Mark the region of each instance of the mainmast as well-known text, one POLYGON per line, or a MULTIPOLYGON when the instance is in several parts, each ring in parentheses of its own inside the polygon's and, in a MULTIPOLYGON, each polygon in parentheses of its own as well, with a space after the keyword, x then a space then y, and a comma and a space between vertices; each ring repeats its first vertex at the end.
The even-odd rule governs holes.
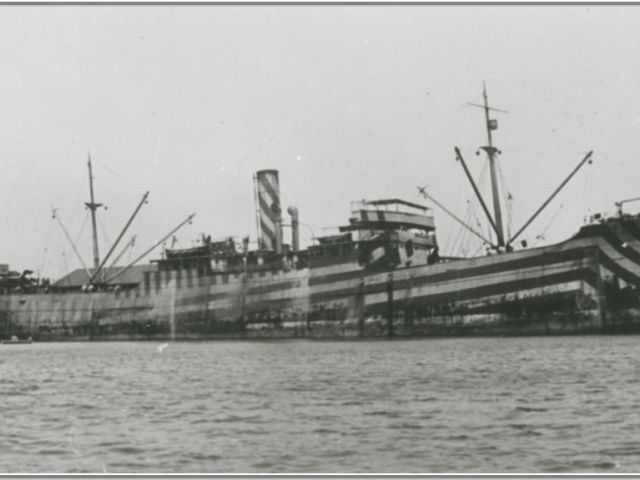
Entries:
POLYGON ((103 205, 95 202, 94 194, 93 181, 91 157, 89 152, 88 157, 89 185, 90 187, 90 202, 85 202, 86 207, 91 210, 93 245, 93 253, 94 267, 96 270, 100 267, 100 263, 98 241, 96 219, 96 210, 103 205))
MULTIPOLYGON (((484 108, 488 145, 479 148, 487 153, 490 167, 494 213, 495 217, 492 217, 482 196, 466 164, 458 147, 455 146, 456 160, 460 162, 469 181, 497 237, 497 244, 488 241, 428 195, 424 188, 419 188, 421 194, 432 201, 474 234, 482 239, 498 252, 513 251, 512 245, 515 240, 535 219, 562 189, 585 163, 591 162, 592 151, 588 152, 582 160, 520 229, 515 234, 505 241, 503 220, 500 199, 496 165, 497 155, 502 152, 493 145, 492 130, 496 130, 498 125, 497 120, 490 118, 489 111, 508 113, 507 111, 489 107, 486 86, 483 81, 483 95, 484 101, 483 105, 467 102, 472 106, 484 108)), ((479 150, 475 153, 479 156, 479 150)), ((628 201, 640 200, 640 198, 628 201)), ((619 209, 621 204, 617 203, 619 209)))
POLYGON ((493 201, 498 247, 505 247, 505 242, 500 199, 496 165, 496 155, 500 151, 493 146, 492 137, 492 130, 497 130, 497 120, 490 119, 489 112, 490 108, 488 104, 488 99, 486 91, 486 86, 483 81, 483 88, 484 108, 488 142, 488 146, 479 147, 487 153, 489 162, 490 170, 493 201))

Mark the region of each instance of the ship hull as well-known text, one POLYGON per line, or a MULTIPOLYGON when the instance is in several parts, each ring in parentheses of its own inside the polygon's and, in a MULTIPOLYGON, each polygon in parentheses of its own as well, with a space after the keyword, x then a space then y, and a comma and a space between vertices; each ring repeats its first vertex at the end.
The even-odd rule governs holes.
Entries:
POLYGON ((497 255, 389 270, 368 271, 359 264, 355 254, 305 268, 245 274, 241 272, 199 276, 197 271, 170 271, 152 272, 134 289, 116 292, 0 294, 0 337, 32 337, 36 340, 110 340, 250 338, 360 338, 398 336, 486 335, 528 335, 618 332, 640 332, 640 318, 636 290, 640 283, 640 229, 636 218, 583 227, 575 237, 559 244, 497 255))

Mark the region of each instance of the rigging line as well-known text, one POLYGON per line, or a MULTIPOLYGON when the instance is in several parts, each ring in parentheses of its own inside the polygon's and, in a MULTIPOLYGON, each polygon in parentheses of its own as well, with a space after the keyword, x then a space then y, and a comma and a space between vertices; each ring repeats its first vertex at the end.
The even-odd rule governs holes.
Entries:
POLYGON ((500 196, 504 197, 505 192, 506 196, 505 202, 507 209, 507 237, 510 237, 511 235, 513 219, 513 197, 511 194, 509 186, 507 183, 503 170, 501 166, 501 161, 498 164, 498 171, 500 176, 500 180, 503 186, 500 193, 503 194, 500 196))
MULTIPOLYGON (((451 245, 451 250, 452 254, 456 254, 456 249, 459 242, 459 240, 463 232, 464 228, 460 226, 459 227, 455 239, 451 245)), ((464 219, 465 223, 467 222, 466 216, 464 219)), ((468 206, 468 199, 467 201, 467 208, 468 206)))
MULTIPOLYGON (((131 253, 130 249, 133 249, 137 236, 134 234, 124 247, 122 248, 120 252, 116 257, 111 263, 107 270, 111 270, 117 268, 118 263, 126 252, 128 251, 130 260, 131 253)), ((126 263, 129 263, 128 259, 126 263)))
MULTIPOLYGON (((92 282, 102 269, 113 252, 137 215, 144 204, 147 203, 149 192, 147 191, 142 198, 135 209, 133 213, 129 218, 119 234, 117 238, 110 248, 108 252, 104 257, 94 273, 91 279, 92 282)), ((135 238, 131 240, 133 242, 135 238)))
MULTIPOLYGON (((508 183, 500 162, 497 162, 498 168, 498 172, 500 177, 500 181, 503 187, 499 193, 502 198, 500 199, 506 204, 507 210, 507 227, 510 232, 512 228, 512 219, 513 221, 512 212, 512 205, 513 197, 511 194, 510 187, 508 183)), ((510 238, 510 234, 506 236, 510 238)))
POLYGON ((456 256, 458 253, 458 249, 459 239, 462 234, 462 227, 458 227, 460 228, 457 231, 457 235, 453 244, 451 244, 450 249, 449 249, 451 253, 452 256, 456 256))
POLYGON ((45 229, 44 238, 43 236, 44 241, 44 245, 45 245, 43 254, 41 258, 40 267, 37 273, 38 278, 39 277, 41 276, 44 269, 44 265, 48 249, 48 239, 51 227, 51 225, 54 221, 54 219, 50 218, 45 229))
MULTIPOLYGON (((72 239, 62 221, 57 213, 55 209, 52 209, 52 215, 58 222, 66 238, 70 244, 74 252, 81 264, 85 271, 85 272, 89 278, 90 276, 89 272, 77 248, 75 243, 72 239)), ((63 250, 63 256, 65 253, 63 250)))
POLYGON ((446 241, 444 245, 448 246, 451 245, 451 241, 452 233, 454 230, 453 226, 447 230, 447 237, 446 241))
POLYGON ((74 238, 74 242, 77 244, 80 237, 82 233, 88 219, 89 215, 88 211, 85 211, 85 215, 83 221, 76 234, 74 238))
MULTIPOLYGON (((461 240, 461 247, 463 251, 468 253, 470 243, 474 240, 473 239, 469 233, 467 230, 461 240)), ((472 217, 471 213, 471 209, 474 207, 470 204, 470 208, 468 214, 468 222, 471 222, 472 217)), ((466 253, 463 255, 466 256, 466 253)))
POLYGON ((513 220, 512 222, 513 212, 513 198, 509 192, 508 196, 506 204, 507 204, 507 236, 510 237, 512 232, 513 220))
MULTIPOLYGON (((71 225, 76 224, 76 220, 78 216, 79 211, 85 211, 86 214, 86 208, 78 208, 70 207, 68 208, 56 208, 57 211, 71 211, 70 215, 68 219, 71 225)), ((83 205, 82 199, 84 195, 84 192, 78 188, 76 198, 72 205, 83 205)))
MULTIPOLYGON (((137 252, 136 247, 137 249, 137 238, 134 241, 134 242, 128 250, 127 255, 127 264, 130 263, 131 259, 134 254, 134 252, 137 252)), ((135 234, 134 237, 137 237, 135 234)))
POLYGON ((108 167, 103 163, 99 161, 95 162, 104 169, 113 175, 113 176, 118 177, 118 175, 115 171, 108 167))
POLYGON ((105 283, 109 283, 119 277, 141 260, 152 251, 166 241, 170 236, 175 234, 179 230, 187 223, 191 223, 195 213, 190 215, 170 232, 139 256, 122 270, 110 278, 105 280, 105 283))
POLYGON ((452 245, 451 250, 451 254, 455 256, 459 256, 460 254, 460 241, 462 237, 464 234, 465 228, 460 227, 460 230, 458 230, 458 235, 454 244, 452 245))
POLYGON ((482 251, 484 247, 483 243, 482 245, 481 243, 474 252, 473 255, 474 257, 479 255, 482 251))
MULTIPOLYGON (((460 151, 458 147, 453 147, 456 155, 456 160, 459 161, 470 184, 489 222, 496 233, 500 246, 503 242, 503 237, 500 223, 499 212, 496 207, 495 214, 498 220, 494 220, 494 219, 486 204, 482 195, 479 190, 475 181, 472 176, 460 151)), ((489 160, 493 162, 493 154, 489 153, 489 160)), ((489 134, 489 139, 491 138, 490 134, 490 130, 488 130, 489 134)), ((496 206, 496 202, 494 200, 494 206, 496 206)), ((492 177, 493 179, 493 172, 492 177)))
POLYGON ((509 244, 513 242, 536 218, 565 186, 583 166, 587 162, 592 163, 591 158, 594 150, 590 150, 579 163, 571 172, 553 192, 518 231, 518 232, 511 237, 507 243, 509 244))
MULTIPOLYGON (((478 218, 476 205, 471 205, 471 215, 469 221, 470 222, 475 222, 476 227, 482 228, 482 224, 481 226, 480 221, 478 218)), ((473 237, 471 237, 469 241, 471 245, 473 243, 479 243, 481 247, 485 244, 477 238, 473 237)))
MULTIPOLYGON (((82 234, 88 220, 89 216, 89 212, 85 210, 85 215, 82 223, 76 234, 75 238, 73 240, 73 244, 77 245, 79 244, 79 240, 82 234)), ((81 263, 83 267, 86 271, 86 267, 81 259, 81 263)), ((75 247, 71 246, 75 249, 75 247)), ((69 240, 71 240, 70 237, 69 240)))
MULTIPOLYGON (((458 247, 460 256, 465 256, 468 249, 469 237, 469 233, 465 228, 460 238, 460 242, 458 247)), ((470 223, 471 219, 471 209, 473 208, 472 203, 468 199, 468 206, 467 211, 465 217, 465 222, 470 223)))
POLYGON ((104 225, 99 217, 97 217, 98 223, 100 227, 103 239, 104 240, 105 240, 107 245, 111 245, 111 241, 104 225))
POLYGON ((475 223, 475 226, 479 227, 477 228, 482 228, 482 224, 479 218, 478 217, 476 209, 474 208, 472 211, 472 219, 475 223))
POLYGON ((70 271, 67 263, 66 256, 65 252, 63 250, 62 254, 64 270, 65 272, 69 272, 70 271))
POLYGON ((467 236, 465 239, 462 250, 463 254, 462 256, 466 258, 470 257, 471 251, 471 245, 473 242, 473 240, 467 236))
MULTIPOLYGON (((466 252, 468 248, 469 237, 469 233, 466 229, 462 234, 460 241, 460 248, 462 255, 462 256, 466 256, 466 252)), ((469 208, 466 214, 466 221, 469 223, 471 219, 470 208, 469 208)))
POLYGON ((463 225, 475 235, 482 239, 484 241, 492 245, 491 242, 480 233, 464 223, 461 219, 448 209, 441 203, 437 201, 434 197, 426 192, 426 187, 418 187, 419 193, 421 195, 427 200, 429 200, 447 214, 451 218, 457 222, 463 225))
MULTIPOLYGON (((466 240, 468 232, 465 228, 461 228, 460 233, 457 240, 456 245, 459 255, 462 251, 464 247, 464 243, 466 240)), ((469 224, 471 217, 470 213, 472 206, 472 202, 467 198, 467 207, 465 211, 465 215, 464 219, 465 223, 469 224)))
POLYGON ((499 189, 500 201, 504 201, 505 192, 509 193, 510 190, 501 166, 501 162, 496 162, 498 167, 498 171, 502 188, 499 189))
POLYGON ((462 234, 460 240, 460 241, 456 248, 456 255, 462 257, 466 256, 465 255, 465 239, 467 231, 465 230, 462 234))
MULTIPOLYGON (((489 161, 484 161, 479 176, 478 184, 481 190, 486 193, 487 189, 488 175, 488 169, 489 161)), ((481 232, 483 227, 487 229, 487 238, 493 241, 493 236, 494 232, 490 225, 486 223, 484 225, 477 216, 477 209, 474 208, 474 220, 476 221, 476 225, 480 228, 481 232)))
POLYGON ((553 225, 564 206, 564 204, 560 204, 560 205, 556 210, 545 227, 540 234, 536 235, 535 239, 536 241, 536 245, 542 241, 546 241, 546 234, 552 225, 553 225))
POLYGON ((481 245, 481 246, 485 243, 478 239, 470 236, 467 241, 468 249, 470 254, 473 255, 472 250, 478 247, 477 246, 477 245, 481 245))
POLYGON ((45 230, 44 239, 44 243, 45 245, 43 253, 40 264, 40 267, 37 274, 38 277, 44 276, 44 271, 45 263, 48 251, 48 244, 49 244, 48 240, 51 226, 55 219, 51 218, 50 219, 45 230))
MULTIPOLYGON (((469 209, 469 223, 482 230, 483 226, 477 214, 478 207, 476 203, 468 200, 470 208, 469 209)), ((469 237, 469 238, 465 240, 469 243, 475 241, 479 241, 481 245, 484 245, 484 242, 478 239, 473 237, 469 237)), ((485 167, 482 171, 486 171, 485 167)), ((486 162, 485 165, 486 168, 486 162)))
POLYGON ((41 264, 40 262, 40 267, 37 273, 37 277, 44 277, 44 266, 48 250, 48 249, 49 248, 45 247, 43 252, 42 259, 41 264))
MULTIPOLYGON (((85 212, 84 219, 77 232, 75 237, 72 241, 68 233, 61 222, 60 225, 62 228, 63 232, 69 241, 74 252, 78 256, 78 260, 80 260, 80 263, 86 272, 87 268, 83 261, 80 257, 80 254, 76 251, 76 247, 73 245, 78 245, 78 240, 83 231, 89 217, 89 212, 85 212)), ((65 259, 65 264, 66 272, 68 272, 68 265, 65 259)), ((66 252, 70 251, 68 249, 62 252, 64 256, 66 252)))

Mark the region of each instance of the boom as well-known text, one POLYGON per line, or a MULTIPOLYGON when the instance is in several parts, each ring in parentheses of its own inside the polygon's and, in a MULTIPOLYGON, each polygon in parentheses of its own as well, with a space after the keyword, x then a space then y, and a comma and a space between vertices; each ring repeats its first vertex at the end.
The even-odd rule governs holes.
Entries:
POLYGON ((61 220, 58 214, 56 209, 52 209, 52 217, 56 219, 61 227, 63 231, 73 250, 85 271, 90 281, 91 279, 91 275, 77 248, 75 244, 71 238, 67 230, 61 220))
POLYGON ((591 163, 590 159, 594 151, 589 151, 582 160, 575 168, 556 189, 550 196, 539 208, 511 239, 507 243, 508 246, 516 239, 543 210, 577 172, 588 160, 591 163))
POLYGON ((482 207, 498 239, 499 245, 504 242, 502 235, 489 211, 479 190, 469 171, 465 162, 458 147, 455 147, 455 151, 457 160, 461 163, 465 172, 482 207))
POLYGON ((426 192, 426 187, 418 187, 419 193, 421 195, 426 199, 431 201, 440 208, 452 218, 473 234, 482 240, 487 244, 495 248, 495 245, 481 234, 471 227, 466 223, 450 211, 439 202, 436 199, 426 192))
POLYGON ((107 254, 103 259, 98 268, 96 269, 91 277, 90 282, 91 284, 98 277, 104 266, 131 224, 143 205, 147 200, 149 192, 147 191, 131 216, 107 254))
POLYGON ((186 219, 160 240, 133 261, 123 269, 113 276, 105 281, 105 283, 109 283, 122 275, 127 271, 134 265, 143 258, 160 245, 168 238, 175 233, 186 224, 190 222, 196 214, 194 212, 186 219))

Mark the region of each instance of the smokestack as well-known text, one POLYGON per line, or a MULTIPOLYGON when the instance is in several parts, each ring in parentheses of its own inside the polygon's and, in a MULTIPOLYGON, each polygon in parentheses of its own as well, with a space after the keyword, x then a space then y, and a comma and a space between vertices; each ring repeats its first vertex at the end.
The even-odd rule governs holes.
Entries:
POLYGON ((282 253, 282 225, 278 171, 276 170, 263 170, 256 172, 255 176, 256 186, 256 198, 258 221, 258 230, 261 248, 264 250, 270 250, 278 253, 282 253))
POLYGON ((299 251, 299 217, 298 208, 294 206, 289 206, 287 210, 291 217, 291 223, 292 233, 291 246, 294 253, 299 251))

